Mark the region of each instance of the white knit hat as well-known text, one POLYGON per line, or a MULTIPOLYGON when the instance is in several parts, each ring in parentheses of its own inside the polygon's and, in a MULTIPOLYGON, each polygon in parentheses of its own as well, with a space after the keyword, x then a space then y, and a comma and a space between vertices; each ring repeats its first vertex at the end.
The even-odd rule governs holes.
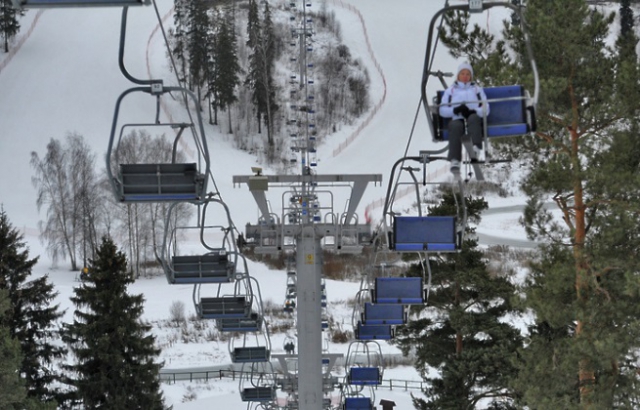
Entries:
POLYGON ((460 73, 463 69, 466 69, 470 71, 471 75, 471 79, 473 79, 474 75, 473 69, 471 65, 467 62, 462 62, 458 67, 456 78, 457 78, 460 73))

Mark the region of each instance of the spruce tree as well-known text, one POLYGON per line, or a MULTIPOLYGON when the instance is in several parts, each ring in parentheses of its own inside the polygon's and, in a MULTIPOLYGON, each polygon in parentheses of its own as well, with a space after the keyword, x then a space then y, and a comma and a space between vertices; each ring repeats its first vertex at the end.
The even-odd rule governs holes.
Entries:
POLYGON ((26 389, 19 373, 19 369, 22 361, 19 342, 11 336, 10 330, 6 324, 6 315, 10 308, 10 301, 8 297, 8 293, 6 289, 0 289, 0 408, 8 410, 22 410, 26 397, 26 389))
MULTIPOLYGON (((512 409, 513 393, 509 388, 509 380, 518 373, 514 363, 515 353, 523 342, 518 329, 500 319, 516 311, 510 303, 516 290, 509 278, 490 274, 476 240, 465 240, 461 253, 445 256, 430 256, 432 283, 427 306, 412 309, 419 317, 398 328, 395 341, 405 354, 415 349, 416 360, 415 366, 427 383, 424 399, 414 397, 414 405, 420 409, 471 409, 489 405, 493 409, 512 409), (436 376, 426 376, 435 372, 436 376)), ((430 210, 430 215, 456 215, 455 196, 449 193, 444 195, 441 203, 430 210)), ((470 222, 478 223, 480 212, 488 207, 484 199, 468 197, 466 202, 470 222)), ((423 275, 421 266, 416 264, 407 273, 411 276, 423 275)))
POLYGON ((237 101, 236 88, 240 83, 240 76, 241 68, 238 60, 235 34, 233 30, 233 24, 228 19, 224 18, 220 20, 220 26, 214 41, 213 53, 214 66, 211 72, 213 73, 209 91, 215 96, 213 105, 214 104, 216 111, 216 124, 217 122, 217 108, 228 111, 229 133, 232 133, 231 112, 231 105, 237 101))
POLYGON ((188 66, 190 78, 190 88, 197 90, 198 99, 201 100, 201 89, 205 84, 206 80, 209 76, 208 71, 210 55, 211 31, 211 23, 208 14, 208 6, 206 0, 193 0, 188 3, 187 8, 189 27, 187 33, 187 40, 186 45, 188 56, 188 66))
POLYGON ((4 51, 5 53, 9 52, 9 42, 18 32, 20 28, 20 25, 17 18, 19 12, 13 6, 11 0, 0 0, 0 33, 3 39, 4 51))
POLYGON ((179 70, 178 77, 181 82, 189 83, 187 76, 187 46, 186 48, 187 37, 186 33, 188 29, 188 25, 187 12, 186 8, 188 3, 187 0, 174 0, 174 28, 170 31, 172 38, 172 47, 171 52, 178 61, 179 65, 176 69, 179 70))
POLYGON ((30 280, 31 270, 37 262, 37 258, 30 259, 21 235, 11 224, 3 209, 0 213, 0 289, 8 291, 10 306, 2 322, 10 331, 11 336, 19 341, 22 359, 19 372, 24 378, 28 396, 45 403, 55 401, 58 393, 52 388, 52 384, 61 378, 53 366, 55 360, 60 358, 65 350, 53 342, 57 337, 57 331, 54 326, 56 322, 62 315, 57 305, 51 305, 57 294, 46 276, 30 280))
MULTIPOLYGON (((531 268, 531 274, 525 286, 525 304, 535 315, 535 322, 530 329, 530 342, 521 353, 520 372, 514 383, 521 395, 521 405, 535 408, 592 409, 599 408, 638 407, 636 372, 640 342, 640 321, 637 300, 640 291, 635 275, 640 269, 640 260, 637 256, 638 234, 636 218, 640 210, 638 199, 640 186, 638 160, 630 155, 638 152, 637 123, 640 95, 637 60, 634 54, 636 39, 621 37, 614 48, 607 44, 614 18, 588 6, 583 0, 560 1, 528 0, 525 15, 541 82, 540 99, 537 109, 538 129, 534 136, 511 140, 511 153, 519 155, 528 169, 521 186, 530 199, 524 216, 525 227, 531 238, 546 242, 531 268), (555 218, 541 206, 547 200, 554 201, 560 218, 555 218)), ((491 47, 474 49, 467 46, 473 41, 450 25, 459 54, 475 61, 479 77, 486 76, 492 85, 508 78, 531 88, 532 73, 529 67, 520 29, 506 25, 504 40, 491 47)))
POLYGON ((71 375, 68 382, 75 390, 77 400, 87 408, 124 409, 164 409, 159 377, 160 364, 156 362, 159 351, 154 345, 155 339, 150 333, 151 326, 141 321, 144 300, 142 295, 129 295, 126 287, 134 281, 127 271, 126 255, 119 251, 111 239, 103 238, 95 260, 91 261, 88 274, 84 276, 82 284, 76 288, 71 299, 76 307, 74 322, 66 325, 63 334, 63 341, 68 342, 77 362, 63 366, 71 375))

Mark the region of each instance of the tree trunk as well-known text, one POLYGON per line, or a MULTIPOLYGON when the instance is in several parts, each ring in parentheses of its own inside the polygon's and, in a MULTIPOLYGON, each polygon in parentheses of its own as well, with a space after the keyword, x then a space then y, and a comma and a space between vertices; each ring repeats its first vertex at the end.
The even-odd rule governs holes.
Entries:
MULTIPOLYGON (((573 189, 574 197, 575 226, 573 252, 575 261, 576 277, 575 285, 576 289, 576 297, 579 305, 586 306, 589 302, 589 295, 590 281, 588 267, 588 263, 585 259, 584 252, 584 247, 586 235, 586 217, 585 213, 586 207, 584 203, 582 180, 580 178, 579 137, 578 133, 576 132, 577 124, 570 129, 571 141, 571 148, 572 162, 574 178, 574 185, 573 189)), ((579 360, 578 366, 579 372, 579 384, 580 402, 585 410, 591 407, 593 388, 595 384, 595 373, 589 359, 584 357, 579 360)), ((588 337, 589 324, 580 318, 577 318, 576 335, 577 339, 588 337)))

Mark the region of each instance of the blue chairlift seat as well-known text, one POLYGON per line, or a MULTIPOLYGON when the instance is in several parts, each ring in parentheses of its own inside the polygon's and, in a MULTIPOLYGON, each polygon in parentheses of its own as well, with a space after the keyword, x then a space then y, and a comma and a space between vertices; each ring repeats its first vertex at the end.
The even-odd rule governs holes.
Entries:
POLYGON ((256 332, 260 330, 262 322, 262 317, 258 313, 252 312, 248 317, 238 318, 221 319, 217 319, 217 325, 219 330, 223 332, 256 332))
POLYGON ((383 277, 375 279, 375 286, 372 292, 372 299, 374 303, 386 304, 423 304, 425 299, 424 297, 423 280, 421 277, 383 277))
POLYGON ((391 245, 392 249, 399 252, 419 252, 423 251, 432 252, 453 252, 460 249, 461 236, 456 232, 456 216, 395 216, 393 226, 393 241, 391 245))
POLYGON ((145 202, 163 202, 198 201, 204 197, 204 176, 198 172, 196 163, 162 163, 158 164, 120 164, 120 177, 121 182, 119 196, 121 201, 126 203, 145 202))
MULTIPOLYGON (((520 136, 535 131, 535 113, 532 106, 527 106, 524 87, 520 85, 489 87, 484 88, 485 93, 490 106, 490 112, 487 118, 487 138, 501 137, 520 136)), ((442 141, 448 141, 448 126, 450 119, 442 117, 437 114, 433 116, 434 128, 436 131, 435 140, 442 141)), ((438 105, 447 101, 441 101, 444 91, 437 91, 436 101, 438 105)))
POLYGON ((349 369, 349 373, 347 377, 348 384, 353 385, 380 385, 382 382, 382 375, 379 367, 353 367, 349 369))
POLYGON ((367 397, 347 397, 343 406, 343 410, 373 410, 373 404, 371 398, 367 397))
POLYGON ((369 325, 400 325, 406 323, 407 319, 407 315, 403 304, 381 304, 365 303, 364 307, 364 311, 361 319, 364 324, 369 325))
POLYGON ((250 312, 250 302, 243 296, 225 296, 221 297, 207 297, 201 298, 200 304, 197 307, 198 317, 202 319, 214 319, 237 318, 241 318, 249 316, 250 312))
POLYGON ((359 321, 358 322, 355 329, 355 338, 358 340, 391 340, 394 336, 394 331, 393 326, 389 325, 366 325, 359 321))
POLYGON ((269 350, 264 346, 253 346, 249 347, 235 347, 231 353, 231 359, 233 363, 265 362, 269 361, 270 354, 269 350))
POLYGON ((223 249, 221 249, 202 255, 173 256, 169 279, 170 283, 181 284, 212 283, 225 283, 233 281, 233 277, 235 273, 235 266, 233 262, 229 260, 227 252, 223 249))
POLYGON ((243 388, 241 392, 241 398, 243 402, 260 402, 271 401, 275 400, 276 395, 275 386, 273 387, 257 387, 243 388))

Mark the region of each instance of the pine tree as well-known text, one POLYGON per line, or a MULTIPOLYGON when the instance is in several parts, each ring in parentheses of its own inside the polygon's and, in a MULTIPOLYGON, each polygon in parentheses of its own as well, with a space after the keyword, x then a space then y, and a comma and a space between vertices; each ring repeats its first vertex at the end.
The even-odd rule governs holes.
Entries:
MULTIPOLYGON (((432 279, 428 306, 413 309, 413 314, 419 314, 420 318, 410 320, 408 324, 398 328, 395 341, 405 354, 415 349, 416 358, 415 367, 423 375, 428 386, 425 390, 426 399, 414 397, 414 405, 420 409, 470 409, 488 405, 495 409, 512 409, 513 393, 509 388, 509 381, 518 372, 514 364, 515 353, 522 343, 522 339, 515 327, 499 319, 516 311, 511 302, 516 290, 508 278, 490 274, 483 259, 483 252, 477 248, 477 240, 466 240, 460 253, 449 256, 430 256, 432 279), (429 377, 433 370, 437 371, 437 376, 429 377)), ((431 215, 449 215, 456 214, 454 194, 444 194, 441 204, 429 210, 431 215)), ((467 210, 471 222, 479 222, 480 211, 487 208, 487 203, 482 198, 474 199, 468 197, 467 210)), ((411 276, 422 276, 422 268, 416 264, 407 273, 411 276)))
MULTIPOLYGON (((513 139, 512 153, 518 153, 527 165, 528 172, 522 185, 529 198, 524 220, 527 231, 531 238, 545 241, 525 286, 526 304, 535 314, 535 323, 531 328, 530 344, 522 352, 521 370, 513 385, 521 392, 522 404, 534 408, 590 409, 595 408, 638 407, 636 375, 640 342, 640 324, 637 297, 640 291, 635 275, 639 269, 637 223, 630 222, 640 211, 638 200, 640 185, 638 162, 630 153, 638 154, 637 127, 640 93, 636 58, 630 56, 636 40, 620 38, 616 48, 606 45, 615 15, 604 15, 581 0, 550 1, 528 0, 525 15, 541 80, 541 90, 537 113, 538 127, 535 137, 513 139), (554 218, 541 206, 549 197, 555 202, 562 219, 554 218)), ((469 55, 492 84, 501 79, 511 78, 522 84, 531 85, 531 76, 520 29, 507 26, 505 40, 492 48, 469 49, 470 40, 459 34, 458 55, 469 55), (512 60, 507 50, 515 51, 516 57, 512 60)))
POLYGON ((634 20, 633 11, 631 8, 631 0, 620 0, 620 28, 622 37, 633 34, 634 20))
POLYGON ((256 2, 252 1, 250 7, 248 29, 249 37, 248 44, 252 49, 249 59, 249 71, 245 82, 252 91, 252 101, 255 108, 259 127, 258 132, 261 133, 261 124, 263 120, 267 128, 267 140, 269 152, 268 157, 272 159, 275 144, 273 126, 273 120, 275 113, 279 108, 275 100, 275 88, 273 76, 275 57, 275 38, 269 5, 266 2, 262 20, 259 15, 256 2))
POLYGON ((17 18, 18 12, 13 6, 11 0, 0 0, 0 32, 2 35, 5 53, 9 52, 9 41, 19 32, 20 26, 17 18))
POLYGON ((190 88, 197 90, 198 100, 201 101, 201 90, 209 76, 208 71, 210 57, 211 29, 211 23, 208 14, 208 6, 205 0, 191 0, 187 6, 189 28, 186 33, 188 38, 186 44, 188 56, 188 66, 190 78, 190 88))
POLYGON ((8 296, 8 292, 4 289, 0 289, 0 408, 10 410, 18 410, 22 409, 26 398, 26 390, 23 381, 20 377, 19 370, 22 360, 20 350, 20 344, 16 339, 11 337, 10 330, 6 324, 5 316, 10 307, 10 302, 8 296))
POLYGON ((187 40, 186 32, 188 28, 187 13, 186 8, 188 4, 186 0, 174 0, 174 28, 170 32, 173 42, 171 52, 179 63, 180 68, 175 68, 181 72, 176 73, 180 81, 188 84, 189 82, 187 78, 187 61, 188 61, 186 44, 187 40))
MULTIPOLYGON (((214 65, 212 79, 210 83, 210 92, 215 95, 214 102, 215 109, 227 110, 229 118, 229 133, 232 133, 231 112, 231 105, 237 101, 236 88, 240 83, 240 76, 241 68, 238 60, 235 34, 233 30, 233 24, 227 19, 222 18, 220 22, 220 26, 214 42, 213 55, 214 65)), ((216 115, 216 124, 217 122, 217 113, 216 115)))
POLYGON ((66 325, 63 334, 63 341, 69 344, 77 361, 73 364, 64 365, 65 369, 73 374, 67 382, 75 388, 77 399, 87 408, 126 409, 164 409, 159 377, 160 364, 156 362, 159 351, 154 345, 155 339, 149 333, 151 326, 140 321, 144 300, 142 295, 128 295, 127 286, 134 281, 127 272, 126 257, 109 238, 103 238, 95 260, 91 261, 88 272, 80 286, 76 288, 71 299, 76 307, 74 322, 66 325))
POLYGON ((62 315, 57 305, 50 306, 57 294, 46 276, 28 281, 32 269, 38 258, 30 259, 21 235, 10 223, 5 212, 0 210, 0 289, 8 292, 10 307, 2 322, 10 331, 10 336, 19 341, 22 360, 19 368, 27 389, 28 396, 45 403, 57 400, 57 393, 51 385, 61 377, 53 368, 53 362, 64 354, 64 349, 52 342, 58 337, 54 325, 62 315))

